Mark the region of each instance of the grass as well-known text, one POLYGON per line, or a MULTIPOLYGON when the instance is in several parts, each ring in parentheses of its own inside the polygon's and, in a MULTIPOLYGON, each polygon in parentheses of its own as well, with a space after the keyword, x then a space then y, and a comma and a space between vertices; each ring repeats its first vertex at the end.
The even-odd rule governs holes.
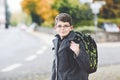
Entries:
MULTIPOLYGON (((94 32, 96 28, 94 27, 96 26, 82 26, 84 27, 79 27, 75 28, 75 31, 85 32, 89 33, 94 32)), ((97 31, 101 31, 101 29, 97 28, 97 31)))

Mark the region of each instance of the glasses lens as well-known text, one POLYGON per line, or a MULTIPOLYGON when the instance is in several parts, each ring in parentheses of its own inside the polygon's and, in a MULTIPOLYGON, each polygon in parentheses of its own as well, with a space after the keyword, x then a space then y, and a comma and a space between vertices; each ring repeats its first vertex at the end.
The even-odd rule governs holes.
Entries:
POLYGON ((62 26, 63 25, 59 25, 56 27, 62 28, 60 27, 66 28, 70 27, 70 25, 66 25, 62 26))

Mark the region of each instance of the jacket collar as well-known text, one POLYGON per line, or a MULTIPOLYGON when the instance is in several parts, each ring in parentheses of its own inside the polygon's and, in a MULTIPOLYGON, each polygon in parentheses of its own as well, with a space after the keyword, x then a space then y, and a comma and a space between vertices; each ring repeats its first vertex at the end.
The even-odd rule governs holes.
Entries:
POLYGON ((75 32, 73 31, 71 31, 68 36, 65 37, 62 42, 59 48, 59 50, 57 48, 59 47, 57 47, 58 43, 57 45, 58 41, 58 39, 61 37, 58 35, 55 36, 58 37, 53 40, 55 51, 55 53, 57 53, 57 49, 58 51, 58 52, 65 48, 66 47, 70 46, 69 45, 69 41, 72 41, 73 40, 75 36, 75 32))
MULTIPOLYGON (((75 32, 74 31, 70 31, 70 33, 62 39, 73 40, 75 36, 75 32)), ((57 37, 59 40, 60 38, 60 37, 58 34, 54 36, 57 37)))
POLYGON ((67 39, 71 41, 72 40, 73 40, 75 36, 75 32, 73 31, 71 31, 67 37, 67 39))

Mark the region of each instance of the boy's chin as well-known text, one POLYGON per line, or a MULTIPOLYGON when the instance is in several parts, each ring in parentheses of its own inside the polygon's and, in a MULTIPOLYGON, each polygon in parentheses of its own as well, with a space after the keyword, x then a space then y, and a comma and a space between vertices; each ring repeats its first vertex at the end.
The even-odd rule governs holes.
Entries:
POLYGON ((68 35, 61 35, 61 38, 63 38, 67 36, 68 35))
POLYGON ((63 37, 68 36, 66 34, 62 34, 59 36, 63 37))

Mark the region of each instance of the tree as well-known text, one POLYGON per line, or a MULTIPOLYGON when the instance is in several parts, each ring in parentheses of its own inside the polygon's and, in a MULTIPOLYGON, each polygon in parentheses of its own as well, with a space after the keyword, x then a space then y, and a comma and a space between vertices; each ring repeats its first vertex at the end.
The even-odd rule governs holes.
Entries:
POLYGON ((51 5, 53 4, 54 0, 39 0, 38 4, 37 2, 37 6, 36 10, 37 14, 41 16, 44 21, 51 24, 52 22, 53 24, 54 18, 58 13, 55 9, 52 9, 51 5))
POLYGON ((33 22, 38 23, 36 24, 41 24, 43 21, 41 17, 36 13, 36 9, 37 5, 35 4, 39 1, 37 0, 23 0, 21 4, 22 6, 23 11, 30 15, 31 15, 32 21, 33 22))
POLYGON ((77 26, 79 25, 81 21, 86 20, 92 20, 93 18, 92 12, 90 8, 86 5, 80 5, 78 1, 79 0, 55 0, 55 3, 53 4, 53 8, 57 10, 58 10, 59 13, 67 13, 71 15, 73 19, 73 24, 77 26))
POLYGON ((24 0, 22 1, 22 5, 23 11, 24 11, 28 14, 31 15, 33 22, 39 23, 46 22, 52 24, 54 19, 54 17, 59 13, 57 11, 51 8, 51 4, 55 1, 53 0, 24 0))
POLYGON ((106 5, 102 7, 100 14, 100 16, 105 18, 108 19, 112 18, 116 18, 120 17, 120 0, 104 0, 106 1, 106 5))

